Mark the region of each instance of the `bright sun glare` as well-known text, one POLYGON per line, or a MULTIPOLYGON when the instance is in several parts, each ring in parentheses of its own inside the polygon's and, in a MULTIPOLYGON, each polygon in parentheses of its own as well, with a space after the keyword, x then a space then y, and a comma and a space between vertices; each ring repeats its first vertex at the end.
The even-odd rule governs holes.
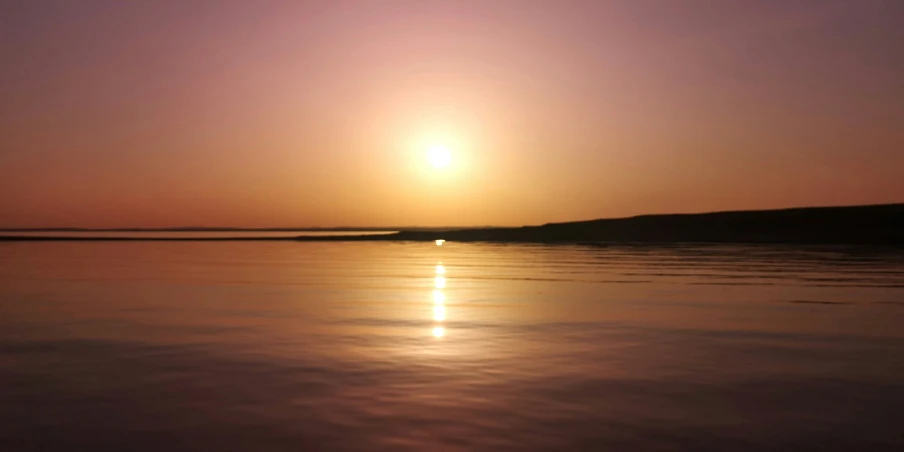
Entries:
POLYGON ((428 160, 431 165, 436 168, 445 168, 451 163, 452 157, 448 148, 441 145, 435 145, 428 148, 427 155, 428 160))

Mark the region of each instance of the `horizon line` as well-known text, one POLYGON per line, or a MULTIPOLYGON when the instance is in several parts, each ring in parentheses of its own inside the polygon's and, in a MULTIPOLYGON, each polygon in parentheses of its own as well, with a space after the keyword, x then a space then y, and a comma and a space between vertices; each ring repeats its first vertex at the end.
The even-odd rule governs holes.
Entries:
POLYGON ((0 232, 47 232, 56 231, 79 232, 233 232, 314 232, 318 231, 331 232, 372 232, 428 231, 510 228, 596 221, 601 220, 611 220, 655 216, 696 215, 747 212, 782 211, 810 209, 821 209, 886 206, 904 205, 903 202, 842 205, 826 205, 734 210, 719 210, 696 212, 651 213, 617 217, 600 217, 588 219, 546 222, 541 224, 508 226, 493 225, 451 226, 394 226, 390 227, 372 226, 299 227, 244 227, 210 226, 152 227, 109 227, 101 228, 79 227, 0 227, 0 232))

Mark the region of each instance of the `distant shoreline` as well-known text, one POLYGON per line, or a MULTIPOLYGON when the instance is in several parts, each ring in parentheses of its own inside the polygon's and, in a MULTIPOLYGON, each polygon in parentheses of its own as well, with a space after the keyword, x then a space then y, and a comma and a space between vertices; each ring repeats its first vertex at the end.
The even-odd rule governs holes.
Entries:
MULTIPOLYGON (((117 241, 128 241, 132 242, 137 241, 297 241, 297 237, 293 236, 281 237, 109 237, 89 237, 67 236, 32 236, 0 235, 0 242, 7 241, 34 241, 38 242, 59 241, 100 241, 104 242, 117 241)), ((352 237, 360 237, 358 236, 349 236, 352 237)))
POLYGON ((0 228, 0 234, 12 233, 53 232, 100 233, 106 232, 115 233, 129 232, 146 233, 170 233, 185 232, 192 233, 243 232, 387 232, 410 231, 437 231, 483 229, 490 229, 499 228, 498 226, 440 227, 422 227, 413 226, 409 227, 334 227, 326 228, 322 227, 298 228, 253 228, 231 227, 188 227, 166 228, 79 228, 75 227, 37 228, 0 228))
MULTIPOLYGON (((536 243, 650 243, 654 244, 685 243, 811 244, 904 245, 904 203, 898 204, 834 207, 817 207, 751 211, 740 211, 687 214, 648 215, 624 218, 604 219, 508 228, 499 227, 446 229, 436 228, 412 228, 389 234, 337 235, 271 237, 136 237, 52 235, 44 236, 6 235, 0 230, 0 241, 322 241, 392 241, 431 242, 438 239, 457 242, 536 243)), ((159 232, 356 232, 356 228, 346 228, 327 231, 323 229, 207 229, 155 230, 159 232)), ((45 232, 153 232, 148 229, 122 230, 94 230, 56 229, 45 232)), ((360 232, 384 232, 378 228, 362 228, 360 232)))

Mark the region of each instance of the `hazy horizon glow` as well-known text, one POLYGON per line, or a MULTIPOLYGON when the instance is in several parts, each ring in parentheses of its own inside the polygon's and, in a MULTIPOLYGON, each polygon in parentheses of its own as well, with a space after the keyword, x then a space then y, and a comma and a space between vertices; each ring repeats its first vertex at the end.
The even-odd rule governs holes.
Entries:
POLYGON ((211 226, 249 227, 518 225, 638 214, 904 202, 904 52, 904 2, 891 0, 689 1, 277 1, 257 3, 241 1, 144 2, 35 0, 0 3, 0 135, 0 227, 138 227, 211 226), (449 165, 431 165, 431 145, 449 149, 449 165))

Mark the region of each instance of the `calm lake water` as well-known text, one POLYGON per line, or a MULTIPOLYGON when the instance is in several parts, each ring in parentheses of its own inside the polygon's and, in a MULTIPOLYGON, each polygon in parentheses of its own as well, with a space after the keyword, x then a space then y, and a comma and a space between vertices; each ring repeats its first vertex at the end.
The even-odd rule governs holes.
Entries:
POLYGON ((832 450, 904 450, 904 253, 861 249, 766 247, 613 247, 410 243, 178 242, 0 242, 0 450, 185 451, 416 450, 641 450, 645 451, 832 450))

